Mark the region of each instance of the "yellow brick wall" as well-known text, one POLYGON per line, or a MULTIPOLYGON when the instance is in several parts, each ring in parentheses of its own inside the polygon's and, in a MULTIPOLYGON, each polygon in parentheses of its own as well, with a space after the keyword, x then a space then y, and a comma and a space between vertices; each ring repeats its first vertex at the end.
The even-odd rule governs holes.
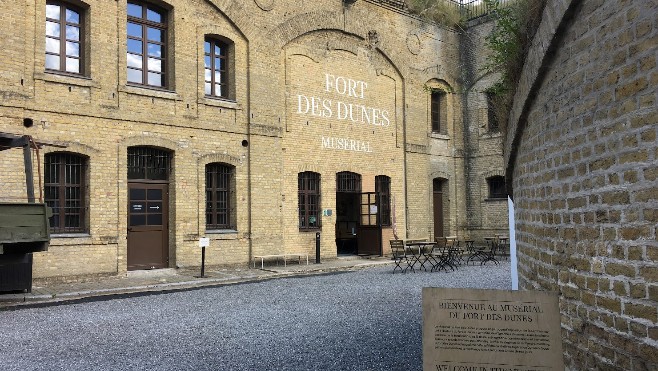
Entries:
MULTIPOLYGON (((126 1, 86 0, 88 72, 84 78, 44 72, 45 0, 0 3, 0 30, 4 36, 0 41, 0 131, 31 135, 39 140, 68 146, 63 150, 88 156, 87 188, 89 233, 53 237, 49 252, 35 254, 34 277, 73 276, 89 274, 123 274, 127 268, 127 149, 132 146, 154 146, 172 153, 172 171, 169 181, 169 267, 200 265, 199 237, 208 236, 207 265, 247 264, 251 255, 290 252, 315 252, 315 233, 298 231, 297 174, 305 170, 321 173, 321 208, 335 213, 322 217, 321 243, 323 259, 335 257, 336 172, 349 171, 361 174, 363 191, 374 191, 375 175, 390 176, 399 237, 432 237, 432 178, 441 177, 451 181, 446 234, 466 233, 464 162, 464 127, 459 79, 460 35, 364 0, 345 8, 341 2, 313 0, 300 3, 245 1, 170 0, 166 4, 170 8, 168 38, 171 85, 164 91, 126 85, 126 1), (205 232, 205 164, 222 161, 235 167, 236 231, 205 232), (228 101, 204 97, 203 40, 208 35, 220 35, 232 41, 232 99, 228 101), (438 82, 454 89, 447 99, 449 134, 437 137, 430 134, 427 82, 438 82), (379 122, 338 117, 338 102, 378 109, 379 122), (332 113, 314 115, 311 109, 299 111, 299 95, 331 100, 332 113), (323 137, 360 141, 365 151, 323 148, 323 137), (342 82, 358 84, 344 92, 335 85, 342 82), (26 117, 34 119, 34 126, 26 129, 21 122, 26 117), (333 86, 327 86, 327 75, 333 76, 333 86)), ((15 169, 22 164, 20 150, 0 152, 0 169, 4 175, 0 190, 11 197, 23 195, 23 174, 15 169)), ((383 232, 385 252, 393 232, 390 227, 383 232)), ((41 152, 42 162, 44 154, 63 149, 45 146, 41 152)))

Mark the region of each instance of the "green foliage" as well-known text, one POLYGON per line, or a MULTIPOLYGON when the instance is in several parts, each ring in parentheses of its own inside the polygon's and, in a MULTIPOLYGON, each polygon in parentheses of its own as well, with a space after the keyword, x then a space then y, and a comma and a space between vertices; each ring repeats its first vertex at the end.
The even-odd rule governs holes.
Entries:
POLYGON ((491 52, 487 58, 487 62, 484 67, 486 73, 500 73, 501 77, 487 92, 492 94, 496 108, 496 113, 503 131, 511 108, 512 102, 530 44, 539 25, 546 0, 525 0, 505 1, 503 5, 500 0, 484 0, 487 7, 493 10, 494 17, 494 27, 492 31, 485 39, 487 45, 491 52))
POLYGON ((406 2, 410 13, 418 15, 423 18, 448 27, 457 27, 462 25, 464 20, 463 20, 460 9, 460 5, 447 0, 407 0, 406 2))

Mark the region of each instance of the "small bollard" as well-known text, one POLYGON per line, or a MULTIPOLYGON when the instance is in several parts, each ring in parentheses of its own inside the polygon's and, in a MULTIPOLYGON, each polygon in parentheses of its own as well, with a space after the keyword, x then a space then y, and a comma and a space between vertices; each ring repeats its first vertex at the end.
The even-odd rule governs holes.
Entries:
POLYGON ((320 264, 320 232, 316 232, 316 264, 320 264))

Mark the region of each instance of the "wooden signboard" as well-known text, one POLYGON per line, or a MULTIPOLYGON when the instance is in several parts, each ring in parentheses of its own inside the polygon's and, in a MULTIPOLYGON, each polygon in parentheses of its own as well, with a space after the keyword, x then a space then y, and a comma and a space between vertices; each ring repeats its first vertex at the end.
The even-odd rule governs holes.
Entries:
POLYGON ((564 370, 560 326, 560 318, 557 294, 535 291, 519 291, 431 288, 423 288, 422 295, 423 323, 423 371, 535 371, 564 370))

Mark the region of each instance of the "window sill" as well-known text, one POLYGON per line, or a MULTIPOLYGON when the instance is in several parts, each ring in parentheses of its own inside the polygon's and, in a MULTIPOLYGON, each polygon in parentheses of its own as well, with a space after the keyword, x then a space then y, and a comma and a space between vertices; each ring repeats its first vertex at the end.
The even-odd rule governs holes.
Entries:
POLYGON ((206 234, 211 234, 218 235, 222 234, 224 235, 233 234, 237 234, 238 232, 237 230, 231 229, 218 229, 214 230, 206 230, 206 234))
POLYGON ((446 134, 437 133, 435 132, 431 132, 430 134, 429 132, 429 137, 435 139, 450 140, 450 136, 446 134))
POLYGON ((66 233, 50 234, 51 238, 89 238, 92 236, 91 235, 87 233, 82 232, 80 233, 66 233))
POLYGON ((502 137, 502 136, 501 132, 486 132, 481 135, 484 138, 497 138, 502 137))
POLYGON ((54 71, 46 71, 48 72, 36 73, 34 74, 35 80, 40 80, 44 81, 57 83, 77 86, 84 87, 98 87, 98 84, 94 82, 91 78, 81 75, 60 74, 54 71))
POLYGON ((150 97, 153 97, 171 100, 181 101, 182 99, 175 91, 163 90, 155 88, 151 88, 147 86, 124 85, 124 86, 119 87, 118 91, 122 92, 150 97))
POLYGON ((240 105, 236 101, 217 97, 205 96, 199 99, 198 104, 202 104, 210 106, 218 107, 237 110, 241 109, 240 105))
POLYGON ((299 232, 305 233, 316 232, 320 232, 321 230, 321 228, 312 228, 314 229, 309 228, 307 229, 299 229, 299 232))

